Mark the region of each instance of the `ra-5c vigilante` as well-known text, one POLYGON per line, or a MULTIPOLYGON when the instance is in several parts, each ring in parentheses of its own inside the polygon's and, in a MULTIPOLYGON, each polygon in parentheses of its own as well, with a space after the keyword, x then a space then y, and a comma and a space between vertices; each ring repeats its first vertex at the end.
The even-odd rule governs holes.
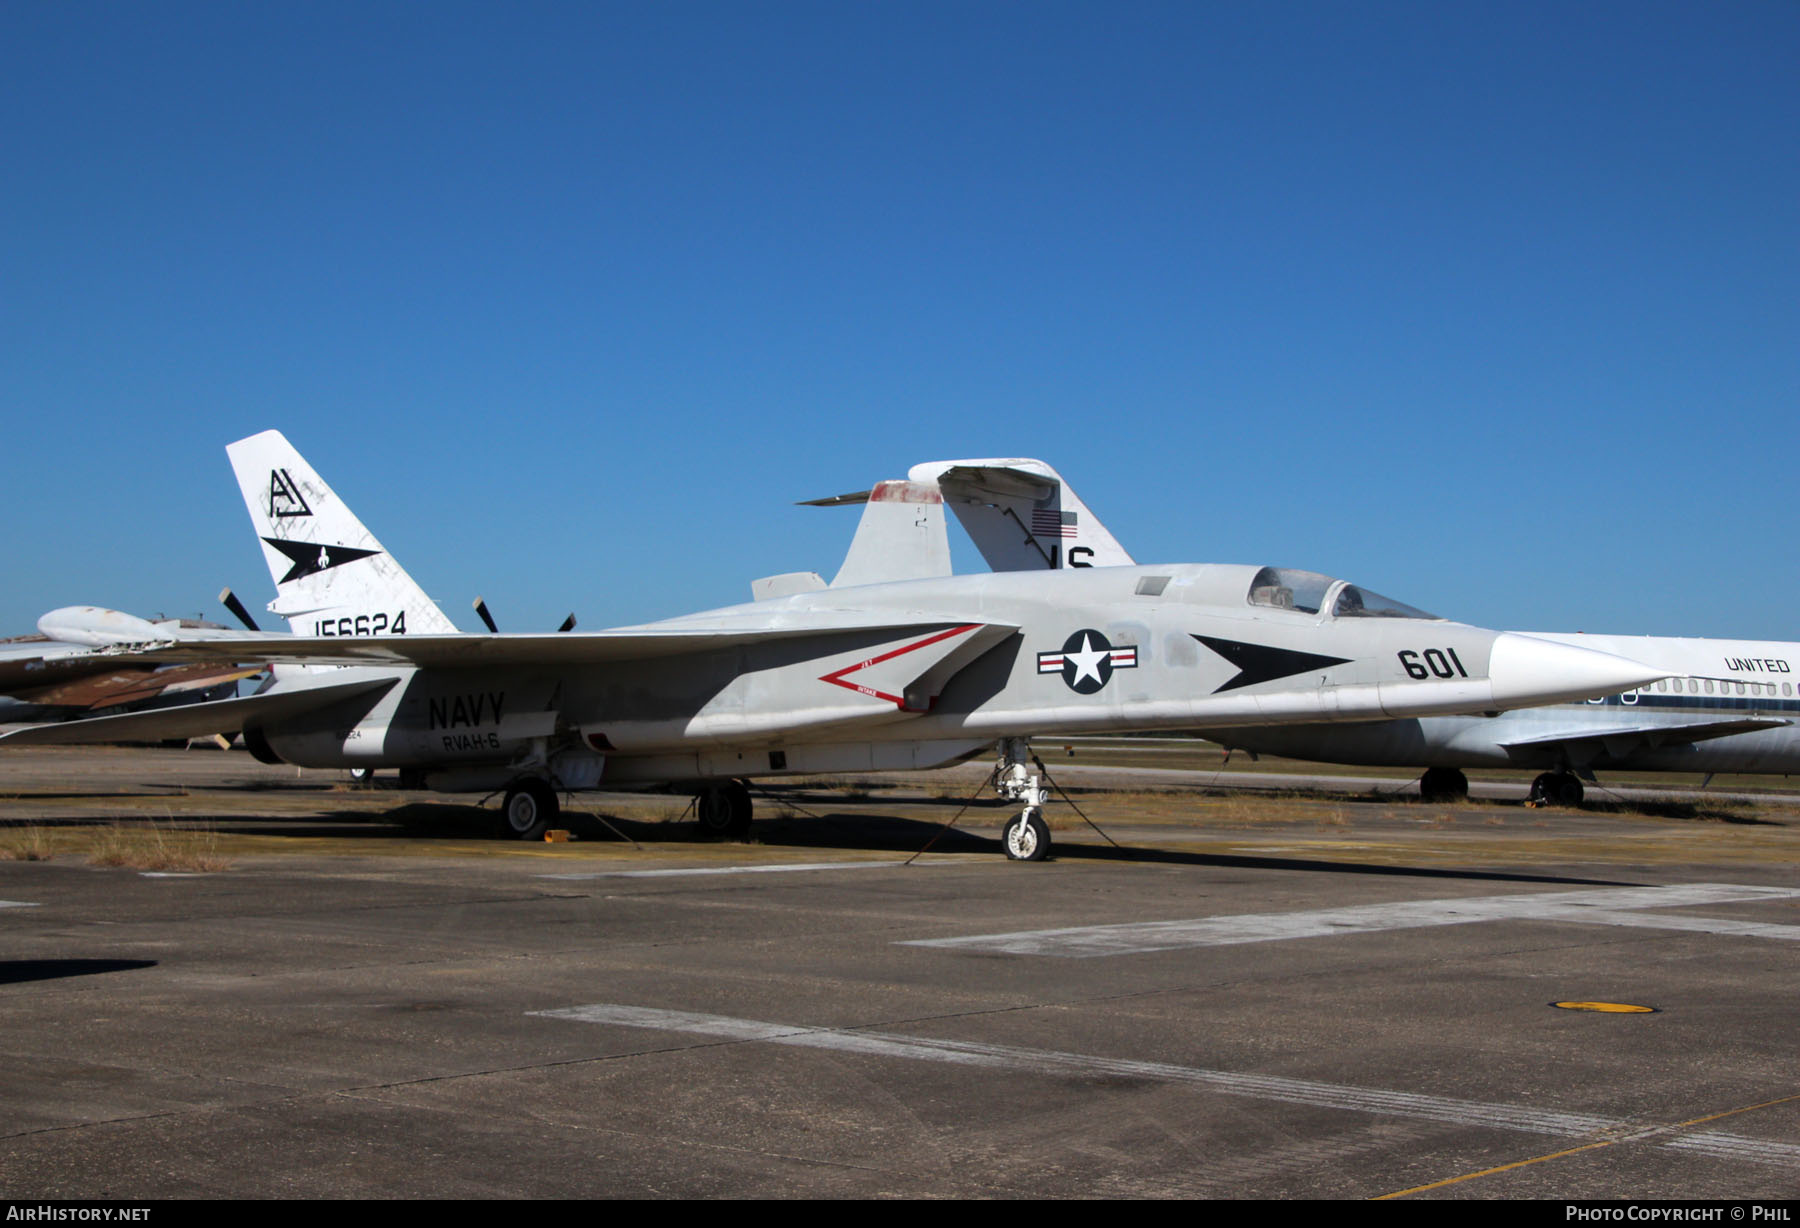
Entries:
MULTIPOLYGON (((1362 765, 1423 768, 1419 792, 1429 800, 1451 800, 1468 795, 1467 767, 1528 767, 1542 770, 1530 788, 1533 799, 1578 805, 1597 771, 1789 774, 1800 771, 1800 688, 1794 683, 1800 643, 1528 632, 1522 634, 1638 661, 1666 677, 1620 694, 1504 712, 1313 725, 1250 726, 1192 731, 1231 748, 1298 759, 1362 765)), ((1131 565, 1132 558, 1051 466, 1031 458, 931 462, 913 466, 904 489, 920 498, 939 497, 953 509, 993 571, 1012 571, 1084 565, 1131 565), (1059 559, 1057 535, 1069 546, 1059 559)), ((1402 661, 1419 680, 1457 665, 1428 651, 1402 661)), ((1334 582, 1293 572, 1292 591, 1323 591, 1334 582)), ((829 500, 838 503, 864 498, 859 494, 829 500)))
POLYGON ((1660 672, 1612 655, 1437 619, 1340 581, 1267 567, 1220 565, 1108 566, 830 586, 655 623, 590 633, 460 634, 281 435, 270 430, 228 448, 279 594, 270 609, 288 619, 292 636, 222 633, 213 639, 119 646, 137 660, 269 662, 274 677, 258 694, 169 712, 109 718, 8 735, 13 744, 159 738, 239 730, 259 757, 312 767, 399 768, 431 789, 504 792, 503 821, 514 834, 534 839, 554 820, 562 791, 669 787, 698 794, 701 824, 722 835, 745 831, 751 816, 747 778, 785 774, 929 768, 997 751, 1001 792, 1022 804, 1002 839, 1009 857, 1041 859, 1050 839, 1038 813, 1048 794, 1029 764, 1031 735, 1355 721, 1506 709, 1616 692, 1660 677, 1660 672))

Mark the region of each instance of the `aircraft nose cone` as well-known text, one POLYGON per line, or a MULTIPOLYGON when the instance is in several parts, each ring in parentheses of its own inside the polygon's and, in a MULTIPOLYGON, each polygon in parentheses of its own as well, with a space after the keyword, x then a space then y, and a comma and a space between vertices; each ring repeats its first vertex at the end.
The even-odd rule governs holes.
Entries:
POLYGON ((1501 633, 1492 646, 1489 673, 1496 704, 1537 705, 1590 698, 1625 691, 1668 676, 1666 672, 1620 656, 1514 633, 1501 633))

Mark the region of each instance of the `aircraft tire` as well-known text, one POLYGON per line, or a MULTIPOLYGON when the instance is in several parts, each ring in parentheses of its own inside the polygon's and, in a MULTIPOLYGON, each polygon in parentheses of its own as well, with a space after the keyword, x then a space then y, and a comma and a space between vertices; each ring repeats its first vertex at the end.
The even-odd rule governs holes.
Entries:
POLYGON ((1582 804, 1585 794, 1584 786, 1579 778, 1571 773, 1557 773, 1545 772, 1534 779, 1530 794, 1531 800, 1555 805, 1575 807, 1582 804))
POLYGON ((1041 861, 1047 858, 1051 844, 1051 837, 1047 827, 1038 816, 1020 814, 1009 821, 1003 830, 1002 844, 1007 857, 1012 860, 1027 861, 1041 861))
POLYGON ((374 769, 366 767, 348 769, 351 783, 357 786, 364 787, 372 785, 374 778, 374 769))
POLYGON ((1434 767, 1426 770, 1420 779, 1419 786, 1421 798, 1426 801, 1459 801, 1467 798, 1469 790, 1467 777, 1461 770, 1451 767, 1434 767))
POLYGON ((546 781, 536 778, 527 778, 516 782, 507 789, 502 809, 503 821, 507 834, 523 840, 541 840, 544 834, 557 816, 558 804, 556 793, 546 781))
POLYGON ((699 794, 696 809, 699 825, 704 833, 715 838, 730 839, 741 838, 749 832, 753 814, 753 802, 748 789, 742 782, 732 781, 724 785, 712 787, 699 794))

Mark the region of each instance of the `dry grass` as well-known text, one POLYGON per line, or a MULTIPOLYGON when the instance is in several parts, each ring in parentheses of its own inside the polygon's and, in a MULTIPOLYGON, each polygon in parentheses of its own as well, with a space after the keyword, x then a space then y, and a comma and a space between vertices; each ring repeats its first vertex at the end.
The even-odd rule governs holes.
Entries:
POLYGON ((994 795, 991 790, 977 783, 957 783, 953 784, 929 784, 921 791, 926 798, 942 801, 964 801, 974 796, 978 799, 992 799, 994 795))
POLYGON ((1264 808, 1257 805, 1257 799, 1251 796, 1230 793, 1218 802, 1204 806, 1201 811, 1221 828, 1246 830, 1268 825, 1270 817, 1264 808))
POLYGON ((868 800, 878 791, 885 791, 895 787, 892 781, 844 776, 801 777, 809 788, 838 793, 848 800, 868 800))
POLYGON ((55 852, 53 848, 49 829, 35 824, 10 830, 0 842, 0 860, 25 861, 47 861, 53 859, 55 852))
POLYGON ((88 857, 89 864, 147 870, 200 872, 221 871, 231 868, 231 862, 219 853, 217 833, 208 828, 183 829, 152 821, 139 824, 116 823, 95 833, 88 857))
POLYGON ((647 823, 662 824, 694 820, 694 800, 685 796, 672 796, 650 795, 627 807, 617 807, 619 817, 647 823))

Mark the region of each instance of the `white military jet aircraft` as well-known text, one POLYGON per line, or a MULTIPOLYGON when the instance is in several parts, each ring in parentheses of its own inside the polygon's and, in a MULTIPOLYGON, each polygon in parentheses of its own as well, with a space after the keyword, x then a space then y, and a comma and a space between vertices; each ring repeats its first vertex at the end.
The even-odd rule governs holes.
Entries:
MULTIPOLYGON (((1527 767, 1541 770, 1531 789, 1532 798, 1578 805, 1596 769, 1712 773, 1785 774, 1800 770, 1800 643, 1531 632, 1532 637, 1601 651, 1643 663, 1669 677, 1624 693, 1488 715, 1457 715, 1349 723, 1196 728, 1195 733, 1228 747, 1304 760, 1360 765, 1424 768, 1420 792, 1433 800, 1467 796, 1466 767, 1527 767)), ((952 507, 994 571, 1034 570, 1058 566, 1054 538, 1020 540, 1020 529, 1079 531, 1095 544, 1099 565, 1129 565, 1133 560, 1050 466, 1035 459, 936 461, 912 467, 908 478, 923 500, 934 490, 952 507)), ((1314 576, 1294 583, 1316 595, 1301 602, 1335 610, 1328 577, 1314 576)), ((1419 681, 1436 675, 1445 663, 1421 653, 1401 663, 1419 681)), ((1060 565, 1083 565, 1073 547, 1060 565)))
POLYGON ((1003 833, 1009 857, 1037 860, 1050 846, 1039 812, 1047 791, 1030 769, 1029 736, 1041 734, 1351 721, 1497 710, 1611 693, 1656 680, 1662 672, 1602 652, 1444 621, 1352 586, 1268 567, 1190 564, 1003 573, 828 586, 671 620, 592 633, 460 634, 280 434, 270 430, 228 448, 279 594, 271 609, 289 620, 291 636, 239 632, 120 648, 130 660, 269 662, 274 678, 259 694, 170 712, 109 718, 7 735, 7 744, 46 744, 238 731, 259 757, 312 767, 399 767, 434 789, 505 792, 505 826, 523 838, 539 837, 556 815, 558 792, 599 787, 693 789, 703 824, 720 833, 742 832, 751 818, 747 777, 936 767, 998 749, 1001 791, 1023 805, 1003 833))

